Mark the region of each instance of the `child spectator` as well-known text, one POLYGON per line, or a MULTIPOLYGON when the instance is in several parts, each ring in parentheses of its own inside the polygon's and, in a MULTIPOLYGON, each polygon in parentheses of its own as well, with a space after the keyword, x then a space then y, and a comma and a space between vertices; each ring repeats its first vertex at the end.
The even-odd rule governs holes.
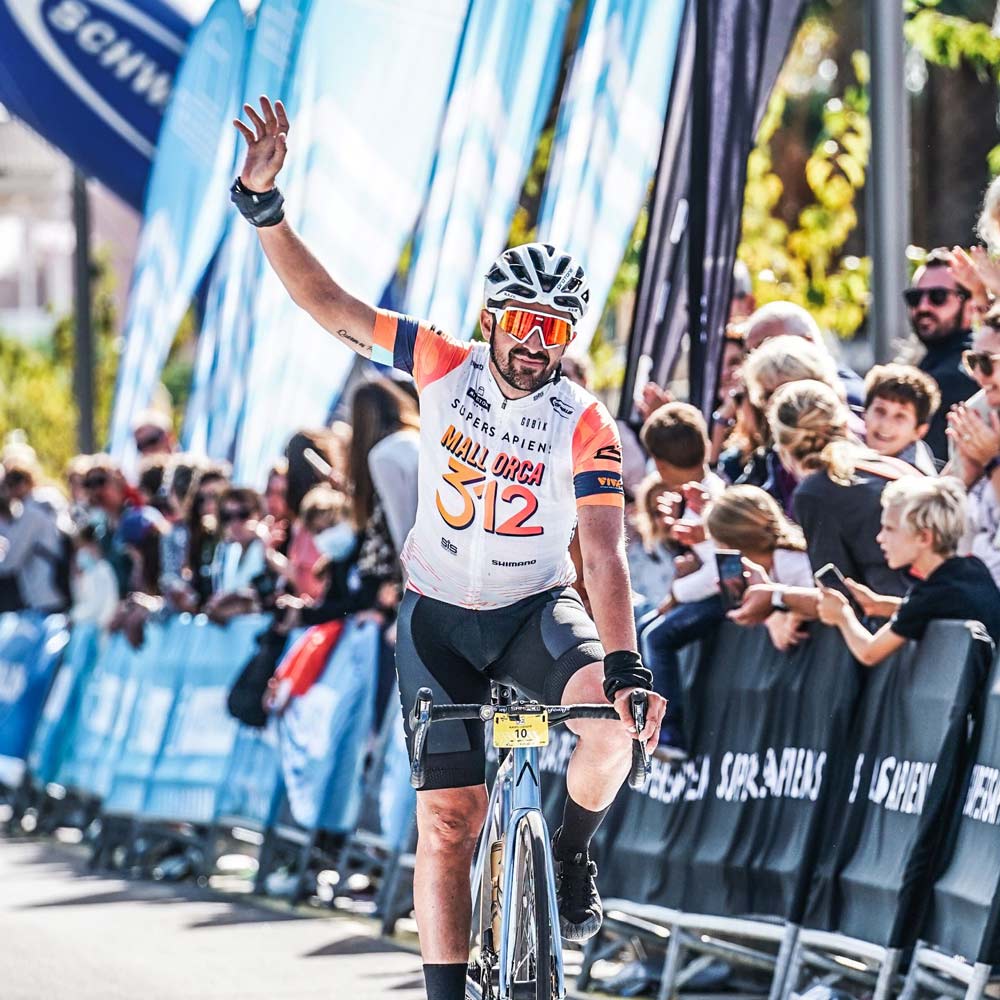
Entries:
POLYGON ((629 539, 626 552, 637 619, 652 610, 660 607, 669 594, 674 575, 673 559, 677 552, 660 509, 660 503, 665 499, 668 504, 675 498, 666 483, 653 472, 639 484, 630 523, 629 539))
MULTIPOLYGON (((640 437, 643 445, 652 459, 659 477, 670 491, 681 494, 686 486, 697 486, 711 499, 721 494, 725 488, 724 481, 707 466, 707 459, 710 448, 705 420, 697 408, 687 403, 671 402, 655 410, 643 426, 640 437)), ((685 500, 675 506, 674 516, 668 515, 665 523, 669 529, 671 538, 680 545, 689 546, 698 563, 693 570, 675 578, 672 590, 676 602, 692 602, 716 593, 716 583, 713 545, 706 539, 700 516, 685 500)), ((687 559, 685 569, 691 564, 687 559)))
POLYGON ((726 484, 706 466, 710 447, 705 421, 698 409, 686 403, 671 402, 654 411, 643 426, 640 437, 666 487, 683 495, 663 521, 675 543, 691 549, 675 562, 676 570, 669 599, 639 622, 644 659, 662 685, 658 690, 670 700, 661 730, 660 745, 683 752, 684 743, 678 699, 680 688, 676 667, 676 649, 710 632, 723 618, 713 544, 706 537, 701 518, 701 508, 704 502, 722 494, 726 484))
POLYGON ((930 620, 980 620, 995 643, 1000 639, 1000 593, 983 563, 974 556, 956 556, 957 547, 965 526, 965 491, 960 481, 948 477, 940 479, 904 478, 887 486, 882 494, 882 527, 877 539, 891 568, 909 568, 918 581, 902 601, 867 593, 868 610, 883 611, 895 606, 891 620, 872 635, 859 623, 846 598, 835 590, 822 587, 818 610, 822 623, 838 627, 853 655, 866 666, 876 665, 901 647, 907 639, 921 640, 930 620))
POLYGON ((92 623, 103 629, 108 629, 118 605, 118 583, 113 570, 102 554, 95 527, 91 525, 83 525, 75 537, 74 571, 71 579, 72 605, 69 614, 73 624, 92 623))
MULTIPOLYGON (((902 596, 911 583, 902 569, 889 567, 875 539, 880 530, 881 494, 888 483, 906 476, 921 476, 915 468, 898 459, 880 455, 860 443, 849 430, 847 407, 830 387, 817 381, 805 380, 782 386, 775 394, 767 411, 770 428, 780 460, 800 482, 793 496, 793 513, 805 536, 808 553, 813 572, 832 562, 841 572, 880 593, 902 596)), ((788 588, 773 584, 762 573, 745 594, 741 606, 727 615, 743 626, 763 623, 776 607, 786 606, 811 619, 816 616, 817 589, 788 588)))
POLYGON ((938 470, 932 452, 923 439, 930 427, 930 420, 940 405, 940 392, 935 381, 931 377, 914 366, 898 364, 873 366, 865 378, 865 406, 864 417, 866 445, 881 455, 894 456, 910 464, 926 475, 936 476, 938 470))
MULTIPOLYGON (((785 516, 774 499, 760 488, 748 485, 730 487, 707 509, 706 526, 710 536, 719 547, 738 550, 744 557, 762 569, 775 584, 787 586, 808 588, 813 586, 812 572, 802 531, 785 516)), ((797 645, 808 636, 800 629, 806 618, 793 611, 774 611, 765 622, 774 644, 779 650, 785 651, 797 645)))

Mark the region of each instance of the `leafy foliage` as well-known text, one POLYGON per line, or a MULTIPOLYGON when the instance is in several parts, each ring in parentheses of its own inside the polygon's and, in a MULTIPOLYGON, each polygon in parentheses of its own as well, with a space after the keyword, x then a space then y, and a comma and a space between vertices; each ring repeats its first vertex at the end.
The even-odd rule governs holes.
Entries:
MULTIPOLYGON (((904 29, 907 42, 931 64, 956 70, 963 65, 972 69, 983 83, 1000 83, 1000 38, 993 34, 991 25, 956 15, 945 14, 939 10, 940 0, 905 0, 904 7, 908 15, 904 29)), ((996 145, 988 155, 988 164, 991 175, 1000 174, 1000 145, 996 145)))
MULTIPOLYGON (((58 476, 70 457, 76 454, 78 413, 73 393, 74 337, 74 319, 70 314, 57 320, 50 339, 37 344, 28 344, 0 334, 0 382, 6 389, 0 396, 0 439, 15 429, 23 430, 49 475, 58 476)), ((118 348, 116 340, 116 314, 113 293, 113 278, 106 261, 98 258, 95 262, 92 284, 92 317, 95 352, 95 435, 98 443, 107 439, 118 361, 118 348)))
MULTIPOLYGON (((845 253, 843 248, 859 223, 855 201, 865 182, 871 140, 868 113, 868 62, 864 52, 854 52, 852 59, 854 82, 845 88, 842 96, 828 98, 822 106, 820 131, 805 165, 805 178, 813 200, 800 210, 793 226, 782 219, 779 209, 785 186, 773 167, 772 144, 789 107, 791 82, 784 73, 776 86, 748 162, 741 243, 738 252, 754 279, 754 291, 759 304, 780 299, 793 301, 812 311, 821 325, 845 337, 854 333, 863 322, 868 300, 870 260, 845 253)), ((816 26, 806 21, 794 46, 800 49, 816 26)))

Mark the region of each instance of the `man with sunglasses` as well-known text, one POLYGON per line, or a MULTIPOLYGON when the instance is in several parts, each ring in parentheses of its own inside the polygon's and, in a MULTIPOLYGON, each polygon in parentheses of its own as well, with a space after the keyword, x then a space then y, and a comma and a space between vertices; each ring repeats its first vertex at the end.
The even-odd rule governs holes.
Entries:
MULTIPOLYGON (((604 406, 560 373, 560 362, 590 301, 584 269, 568 254, 541 242, 503 252, 486 275, 481 325, 486 344, 463 343, 411 318, 374 309, 339 287, 285 221, 275 179, 285 159, 289 124, 284 108, 262 97, 260 110, 244 105, 250 125, 234 122, 249 147, 242 171, 232 189, 233 202, 257 229, 265 255, 294 300, 343 343, 364 357, 411 372, 422 399, 417 518, 401 553, 409 584, 399 612, 396 656, 404 719, 420 686, 432 689, 435 703, 487 701, 491 678, 513 684, 524 694, 550 703, 614 702, 623 724, 573 723, 580 738, 567 772, 568 798, 562 826, 554 837, 561 933, 578 942, 595 934, 603 917, 587 846, 628 774, 634 726, 627 704, 630 691, 652 687, 637 650, 624 543, 621 450, 615 423, 604 406), (571 585, 576 577, 567 549, 578 531, 595 627, 571 585)), ((430 735, 426 787, 417 794, 418 843, 414 893, 429 1000, 464 998, 471 910, 467 872, 486 811, 484 728, 476 722, 436 725, 430 735)), ((647 725, 638 736, 654 748, 666 703, 650 691, 647 725)))
POLYGON ((927 352, 917 366, 936 380, 941 393, 941 404, 932 418, 925 440, 938 460, 943 461, 948 457, 948 443, 945 433, 947 413, 952 406, 969 398, 976 390, 976 384, 961 366, 962 352, 970 346, 974 306, 969 291, 956 280, 950 265, 950 251, 940 248, 932 251, 923 265, 916 270, 911 286, 904 293, 912 330, 927 352))

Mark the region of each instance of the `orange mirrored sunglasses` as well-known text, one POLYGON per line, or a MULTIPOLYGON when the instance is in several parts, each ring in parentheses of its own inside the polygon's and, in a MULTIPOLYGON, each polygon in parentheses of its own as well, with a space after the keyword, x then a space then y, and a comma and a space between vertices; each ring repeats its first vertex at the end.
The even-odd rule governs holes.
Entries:
POLYGON ((544 347, 549 350, 564 346, 571 342, 575 334, 574 325, 569 321, 559 317, 518 308, 507 308, 498 315, 499 328, 520 343, 525 343, 537 330, 544 347))

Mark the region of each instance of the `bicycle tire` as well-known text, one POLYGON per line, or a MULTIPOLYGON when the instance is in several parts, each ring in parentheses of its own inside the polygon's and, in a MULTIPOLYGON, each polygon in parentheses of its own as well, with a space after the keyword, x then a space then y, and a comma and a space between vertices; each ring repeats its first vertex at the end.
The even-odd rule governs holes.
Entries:
POLYGON ((546 859, 549 848, 541 813, 529 812, 521 818, 514 833, 513 844, 508 844, 508 849, 513 849, 514 878, 512 898, 503 902, 507 910, 504 923, 508 927, 513 926, 513 947, 509 949, 508 981, 511 985, 511 1000, 553 1000, 551 928, 549 917, 549 888, 546 859))

